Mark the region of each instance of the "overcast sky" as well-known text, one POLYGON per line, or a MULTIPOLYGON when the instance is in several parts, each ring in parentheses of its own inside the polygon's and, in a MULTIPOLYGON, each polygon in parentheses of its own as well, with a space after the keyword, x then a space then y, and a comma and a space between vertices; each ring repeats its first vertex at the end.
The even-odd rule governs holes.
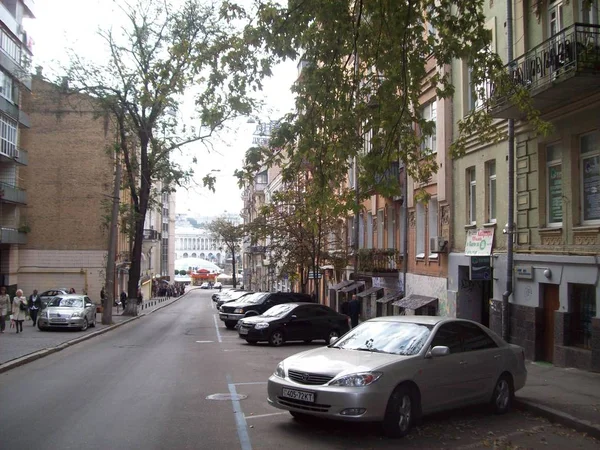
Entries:
MULTIPOLYGON (((102 60, 106 54, 104 45, 97 35, 98 29, 118 25, 119 19, 112 2, 108 0, 36 0, 35 5, 36 19, 25 22, 25 28, 34 40, 34 57, 33 66, 41 65, 48 76, 54 75, 53 69, 67 62, 66 49, 72 48, 79 54, 95 60, 102 60)), ((177 212, 198 215, 219 215, 225 211, 238 213, 242 208, 241 193, 233 176, 234 170, 240 168, 245 151, 251 146, 252 136, 256 124, 249 124, 247 119, 241 119, 229 125, 227 129, 211 142, 212 150, 203 145, 189 146, 183 153, 174 156, 184 164, 191 164, 191 154, 195 154, 199 163, 193 167, 196 174, 196 182, 177 193, 177 212), (201 187, 201 178, 212 169, 217 178, 216 194, 201 187)), ((293 109, 293 97, 289 90, 297 74, 295 63, 290 62, 275 68, 273 77, 264 84, 263 99, 271 113, 261 112, 256 114, 264 121, 293 109)))

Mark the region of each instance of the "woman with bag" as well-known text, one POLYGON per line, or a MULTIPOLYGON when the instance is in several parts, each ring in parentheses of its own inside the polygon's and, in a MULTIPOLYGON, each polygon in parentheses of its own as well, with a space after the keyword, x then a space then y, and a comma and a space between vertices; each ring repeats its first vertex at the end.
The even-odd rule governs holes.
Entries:
POLYGON ((13 308, 12 306, 13 314, 13 319, 15 323, 16 333, 23 332, 23 323, 27 316, 28 308, 27 297, 23 296, 23 292, 20 288, 16 291, 16 295, 13 300, 13 308))
POLYGON ((6 287, 2 286, 0 289, 0 333, 4 333, 6 325, 6 319, 7 319, 11 309, 10 307, 11 305, 10 296, 6 292, 6 287))

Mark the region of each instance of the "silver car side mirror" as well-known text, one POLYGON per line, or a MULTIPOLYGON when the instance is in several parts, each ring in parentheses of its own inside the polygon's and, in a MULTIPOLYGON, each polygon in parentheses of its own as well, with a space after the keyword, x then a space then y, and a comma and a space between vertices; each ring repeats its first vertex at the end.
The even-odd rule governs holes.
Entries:
POLYGON ((435 346, 429 350, 426 356, 429 358, 444 356, 446 356, 450 354, 450 352, 449 347, 445 346, 435 346))
POLYGON ((336 343, 339 339, 339 337, 331 337, 329 343, 329 345, 332 345, 336 343))

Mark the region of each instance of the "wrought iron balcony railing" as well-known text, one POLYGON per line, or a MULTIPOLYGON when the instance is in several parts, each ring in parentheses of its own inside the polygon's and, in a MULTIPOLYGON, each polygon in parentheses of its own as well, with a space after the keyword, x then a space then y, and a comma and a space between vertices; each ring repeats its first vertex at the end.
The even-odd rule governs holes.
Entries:
POLYGON ((395 249, 358 249, 358 264, 360 272, 374 272, 378 273, 397 272, 401 264, 399 251, 395 249))

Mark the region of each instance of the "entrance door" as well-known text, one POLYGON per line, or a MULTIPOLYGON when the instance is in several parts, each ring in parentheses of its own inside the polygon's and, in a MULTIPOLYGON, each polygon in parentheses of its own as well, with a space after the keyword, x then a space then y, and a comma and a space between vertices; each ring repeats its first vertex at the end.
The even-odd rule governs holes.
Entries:
POLYGON ((560 305, 559 296, 559 285, 544 284, 543 304, 544 310, 544 330, 543 353, 543 359, 549 362, 553 362, 554 344, 554 312, 558 310, 560 305))

